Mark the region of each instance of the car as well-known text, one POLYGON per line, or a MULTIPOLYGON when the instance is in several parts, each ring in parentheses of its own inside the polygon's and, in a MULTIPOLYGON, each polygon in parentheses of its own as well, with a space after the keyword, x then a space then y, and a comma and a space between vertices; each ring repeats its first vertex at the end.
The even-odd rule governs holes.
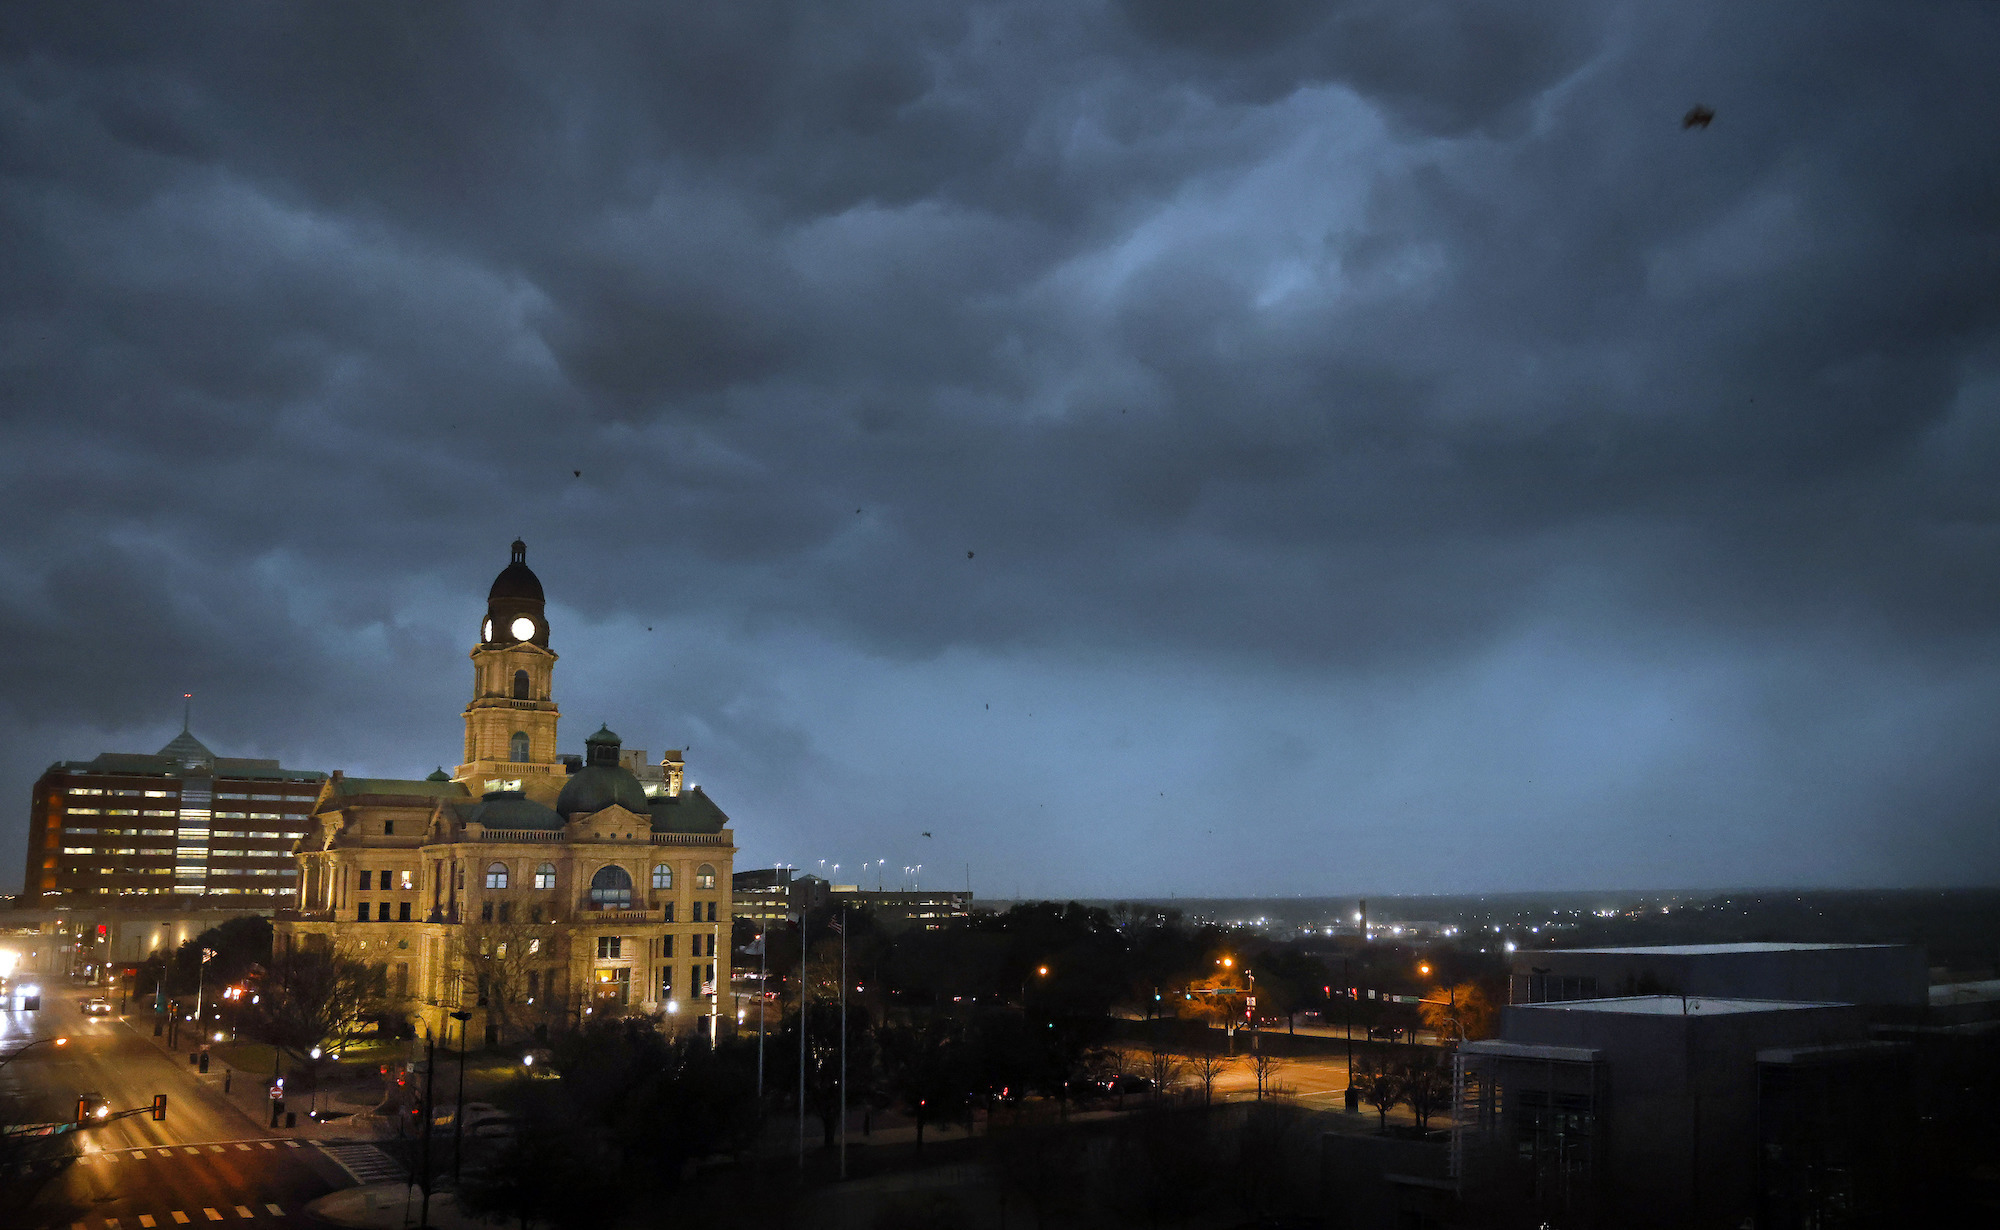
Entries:
POLYGON ((109 1117, 111 1110, 108 1100, 101 1093, 94 1091, 86 1091, 79 1094, 78 1101, 78 1121, 103 1121, 109 1117))
POLYGON ((108 999, 97 997, 82 1002, 81 1007, 84 1015, 92 1017, 107 1017, 113 1015, 114 1011, 113 1006, 108 999))

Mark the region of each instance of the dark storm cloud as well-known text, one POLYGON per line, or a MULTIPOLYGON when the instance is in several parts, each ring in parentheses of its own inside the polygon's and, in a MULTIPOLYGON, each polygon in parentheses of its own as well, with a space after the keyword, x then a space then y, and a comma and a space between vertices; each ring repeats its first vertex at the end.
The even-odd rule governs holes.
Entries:
MULTIPOLYGON (((1228 707, 1274 839, 1310 846, 1345 823, 1392 817, 1440 839, 1496 824, 1523 848, 1584 831, 1600 879, 1657 867, 1637 817, 1721 806, 1760 842, 1755 877, 1788 879, 1779 849, 1810 832, 1855 857, 1796 872, 1826 879, 1990 877, 1990 746, 1963 733, 2000 707, 1986 664, 1995 647, 2000 165, 1991 155, 1999 17, 1983 6, 1688 7, 1133 0, 1103 5, 640 5, 561 13, 534 6, 13 6, 0 20, 0 391, 5 633, 25 663, 4 694, 13 794, 47 760, 136 745, 190 678, 220 697, 218 745, 409 772, 449 753, 464 640, 499 547, 525 534, 555 598, 620 654, 666 654, 636 678, 569 657, 608 692, 647 679, 648 721, 706 740, 771 825, 811 798, 745 782, 805 782, 883 753, 908 704, 937 718, 997 661, 1024 679, 1014 733, 966 733, 871 787, 891 813, 992 796, 990 754, 1038 757, 1065 823, 1085 795, 1113 833, 1175 822, 1133 811, 1111 785, 1153 798, 1139 738, 1092 759, 1029 732, 1034 688, 1086 729, 1143 704, 1184 714, 1148 735, 1160 750, 1228 707), (1637 687, 1672 691, 1702 736, 1600 781, 1588 728, 1637 687), (1404 694, 1397 720, 1346 729, 1355 712, 1284 694, 1304 679, 1324 698, 1404 694), (1856 699, 1833 772, 1816 760, 1827 679, 1856 699), (1724 806, 1689 782, 1690 763, 1750 744, 1724 806), (1475 698, 1494 680, 1566 680, 1518 715, 1475 698), (1371 764, 1276 753, 1340 738, 1385 741, 1371 764), (1514 749, 1477 776, 1437 770, 1479 740, 1514 749), (1908 850, 1875 849, 1903 800, 1920 813, 1908 850), (1210 680, 1175 701, 1151 692, 1159 672, 1210 680), (1708 130, 1678 125, 1697 100, 1716 108, 1708 130), (882 711, 842 713, 834 696, 872 697, 882 711)), ((1158 886, 1145 861, 1070 890, 1158 886)), ((1375 869, 1414 888, 1428 872, 1382 849, 1375 869)), ((1716 854, 1673 866, 1693 877, 1738 874, 1716 854)))

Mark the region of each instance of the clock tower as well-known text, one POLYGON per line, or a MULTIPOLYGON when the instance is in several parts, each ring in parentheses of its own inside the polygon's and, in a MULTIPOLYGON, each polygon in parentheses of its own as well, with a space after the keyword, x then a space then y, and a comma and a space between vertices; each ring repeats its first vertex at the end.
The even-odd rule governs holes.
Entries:
POLYGON ((564 783, 566 768, 556 755, 558 710, 552 698, 552 669, 557 657, 549 648, 544 594, 538 578, 525 562, 525 543, 514 541, 509 565, 499 573, 489 592, 487 613, 480 629, 480 640, 470 655, 474 665, 474 696, 465 711, 465 761, 454 776, 476 796, 494 790, 520 790, 535 800, 554 799, 564 783))

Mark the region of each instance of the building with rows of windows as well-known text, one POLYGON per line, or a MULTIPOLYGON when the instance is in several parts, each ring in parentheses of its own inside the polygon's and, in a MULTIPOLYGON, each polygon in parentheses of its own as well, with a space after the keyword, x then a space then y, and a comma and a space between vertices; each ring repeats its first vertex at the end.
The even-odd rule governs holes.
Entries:
POLYGON ((277 760, 218 757, 186 728, 155 755, 105 752, 88 761, 61 761, 50 766, 35 784, 31 802, 22 905, 140 905, 233 906, 268 911, 290 901, 298 883, 292 848, 310 826, 309 816, 327 774, 283 768, 277 760))
POLYGON ((440 769, 421 781, 329 776, 312 809, 310 829, 297 845, 300 901, 277 921, 280 944, 324 943, 381 967, 398 1010, 441 1034, 452 1011, 468 1011, 467 1031, 509 1041, 605 1011, 654 1013, 673 1029, 718 1027, 726 1004, 733 842, 725 814, 697 787, 683 783, 684 760, 671 750, 655 765, 603 727, 587 739, 583 756, 560 755, 544 593, 517 540, 510 563, 494 582, 473 658, 475 695, 464 712, 464 760, 452 774, 440 769))

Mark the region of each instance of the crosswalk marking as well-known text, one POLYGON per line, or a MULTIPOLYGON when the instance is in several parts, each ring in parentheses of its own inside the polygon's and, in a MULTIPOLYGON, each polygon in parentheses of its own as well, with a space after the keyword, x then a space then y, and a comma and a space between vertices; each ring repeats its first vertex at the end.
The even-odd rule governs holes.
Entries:
POLYGON ((214 1207, 205 1207, 203 1211, 208 1220, 215 1221, 223 1220, 221 1215, 214 1207))
POLYGON ((222 1146, 218 1144, 213 1144, 209 1146, 210 1152, 220 1153, 225 1151, 222 1146))
POLYGON ((141 1214, 138 1219, 141 1226, 145 1230, 152 1230, 157 1224, 153 1216, 146 1214, 141 1214))
POLYGON ((250 1151, 250 1146, 245 1143, 238 1142, 235 1147, 241 1151, 250 1151))
POLYGON ((274 1149, 274 1145, 268 1141, 260 1142, 262 1148, 268 1150, 274 1149))
POLYGON ((197 1154, 201 1151, 195 1147, 185 1147, 184 1152, 191 1155, 197 1154))
POLYGON ((85 1222, 77 1222, 72 1224, 72 1230, 90 1230, 85 1222))
POLYGON ((276 1203, 267 1203, 265 1207, 273 1217, 284 1216, 283 1210, 276 1203))
POLYGON ((171 1215, 176 1224, 188 1224, 190 1219, 185 1212, 175 1210, 171 1215))
POLYGON ((120 1221, 116 1218, 107 1217, 105 1220, 107 1230, 120 1230, 120 1221))
POLYGON ((301 1147, 298 1141, 289 1139, 285 1141, 288 1148, 297 1148, 301 1147))
POLYGON ((238 1215, 244 1219, 249 1219, 255 1217, 252 1212, 246 1205, 237 1205, 235 1208, 238 1215))

